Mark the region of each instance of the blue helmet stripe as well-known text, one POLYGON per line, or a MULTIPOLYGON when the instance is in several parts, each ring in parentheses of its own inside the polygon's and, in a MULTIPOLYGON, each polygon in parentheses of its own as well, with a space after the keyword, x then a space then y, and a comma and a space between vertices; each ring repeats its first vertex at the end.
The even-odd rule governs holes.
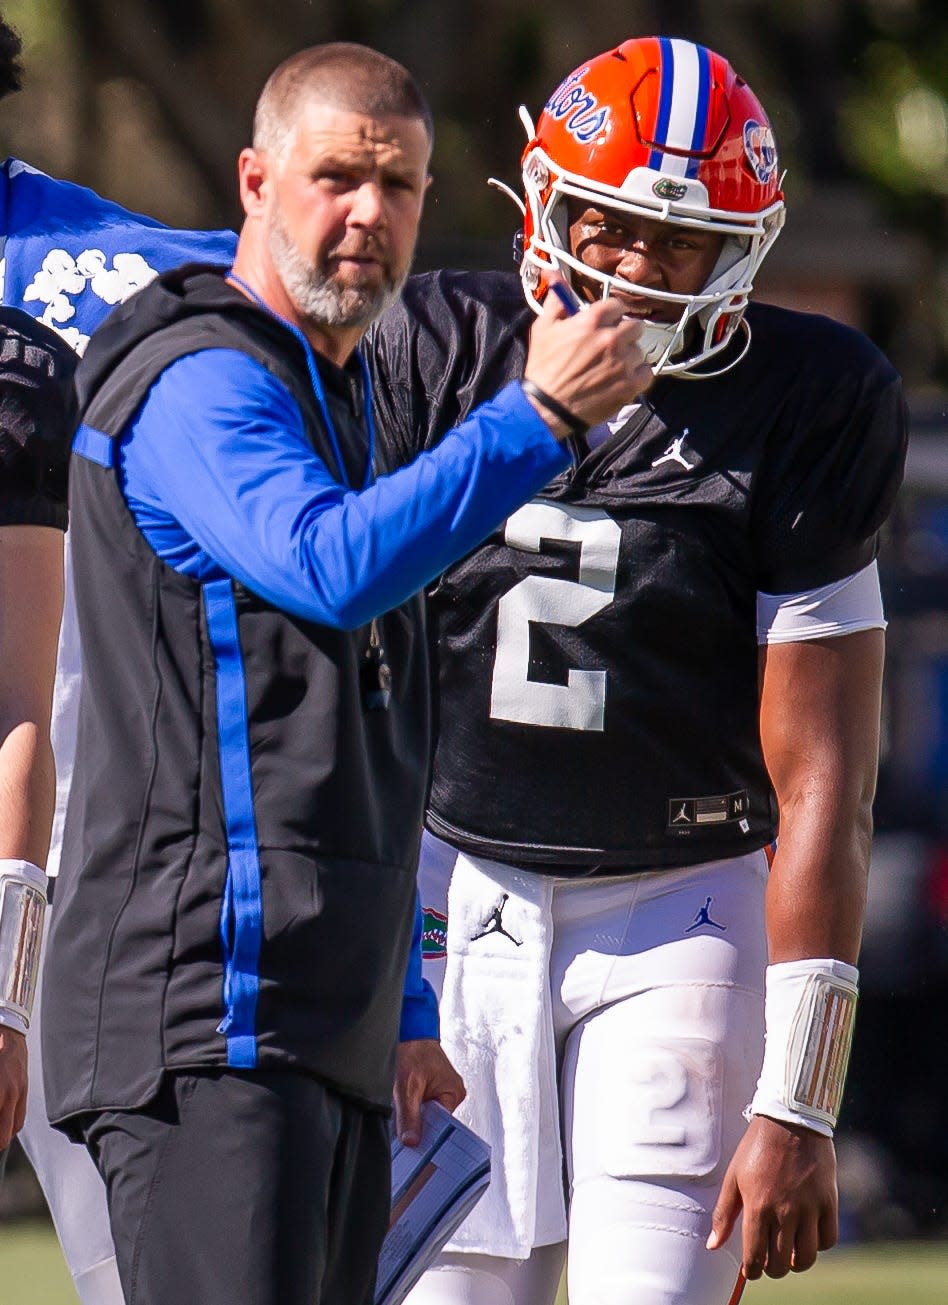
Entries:
MULTIPOLYGON (((704 148, 710 95, 710 57, 707 48, 697 45, 699 79, 695 125, 691 146, 692 151, 699 152, 704 148)), ((687 177, 695 177, 701 162, 695 157, 688 162, 687 177)))
MULTIPOLYGON (((670 122, 674 85, 674 56, 671 41, 667 38, 659 38, 661 54, 661 82, 659 110, 655 133, 655 139, 660 142, 666 142, 670 122)), ((648 167, 660 170, 662 166, 663 151, 655 148, 650 155, 648 167)))

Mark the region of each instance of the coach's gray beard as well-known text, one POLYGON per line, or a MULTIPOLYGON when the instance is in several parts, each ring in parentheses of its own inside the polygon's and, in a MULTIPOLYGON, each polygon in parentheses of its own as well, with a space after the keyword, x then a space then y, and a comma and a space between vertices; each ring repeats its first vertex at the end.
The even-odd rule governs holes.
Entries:
POLYGON ((279 214, 275 214, 269 226, 268 240, 271 257, 283 285, 301 317, 317 326, 342 327, 367 327, 396 300, 407 277, 407 273, 396 282, 373 289, 338 285, 311 265, 291 239, 282 222, 279 214))

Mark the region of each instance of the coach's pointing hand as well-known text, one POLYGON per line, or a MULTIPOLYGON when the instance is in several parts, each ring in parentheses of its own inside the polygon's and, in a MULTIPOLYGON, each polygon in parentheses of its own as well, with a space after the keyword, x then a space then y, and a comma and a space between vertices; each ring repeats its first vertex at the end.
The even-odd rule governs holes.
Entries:
POLYGON ((654 378, 638 344, 642 328, 640 321, 624 317, 624 308, 617 299, 598 301, 571 315, 557 295, 549 293, 542 312, 533 326, 524 371, 525 388, 528 398, 559 439, 573 432, 575 427, 595 425, 614 415, 649 386, 654 378))

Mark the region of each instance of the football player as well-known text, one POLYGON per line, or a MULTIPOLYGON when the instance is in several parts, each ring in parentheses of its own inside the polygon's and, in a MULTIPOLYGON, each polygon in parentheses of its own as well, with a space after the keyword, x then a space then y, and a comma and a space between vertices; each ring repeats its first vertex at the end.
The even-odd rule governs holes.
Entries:
POLYGON ((66 471, 73 413, 69 384, 76 359, 56 335, 19 310, 0 307, 0 661, 0 1176, 11 1137, 22 1125, 27 1105, 26 1036, 32 1009, 46 895, 45 865, 54 808, 55 775, 49 728, 57 640, 62 606, 66 471))
MULTIPOLYGON (((551 95, 535 127, 526 116, 521 274, 441 272, 415 278, 373 335, 380 427, 406 460, 433 443, 522 366, 530 323, 555 276, 565 278, 575 310, 610 295, 643 321, 657 380, 647 397, 593 430, 574 429, 576 463, 432 588, 440 664, 439 733, 421 875, 428 977, 442 993, 442 1043, 469 1090, 459 1113, 492 1143, 493 1177, 488 1193, 410 1298, 413 1305, 541 1305, 553 1302, 568 1244, 570 1305, 727 1305, 747 1279, 807 1269, 838 1236, 834 1138, 853 1024, 878 748, 884 621, 876 563, 878 536, 901 479, 906 429, 898 374, 863 335, 834 321, 748 301, 756 272, 784 223, 780 162, 767 116, 749 87, 720 55, 682 39, 632 39, 580 65, 551 95)), ((406 1111, 423 1093, 416 1074, 406 1111)))

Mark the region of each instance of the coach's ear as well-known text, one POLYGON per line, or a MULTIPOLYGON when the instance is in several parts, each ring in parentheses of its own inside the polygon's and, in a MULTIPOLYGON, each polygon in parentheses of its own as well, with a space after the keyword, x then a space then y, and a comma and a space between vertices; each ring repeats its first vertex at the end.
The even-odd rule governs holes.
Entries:
POLYGON ((425 1101, 435 1100, 452 1113, 464 1099, 466 1092, 463 1082, 436 1039, 418 1039, 399 1043, 397 1051, 395 1093, 396 1130, 403 1145, 416 1146, 420 1142, 422 1127, 421 1107, 425 1101))
POLYGON ((247 218, 251 220, 259 220, 265 216, 269 204, 270 184, 270 177, 272 170, 272 160, 266 151, 245 147, 238 156, 238 178, 241 203, 247 218))

